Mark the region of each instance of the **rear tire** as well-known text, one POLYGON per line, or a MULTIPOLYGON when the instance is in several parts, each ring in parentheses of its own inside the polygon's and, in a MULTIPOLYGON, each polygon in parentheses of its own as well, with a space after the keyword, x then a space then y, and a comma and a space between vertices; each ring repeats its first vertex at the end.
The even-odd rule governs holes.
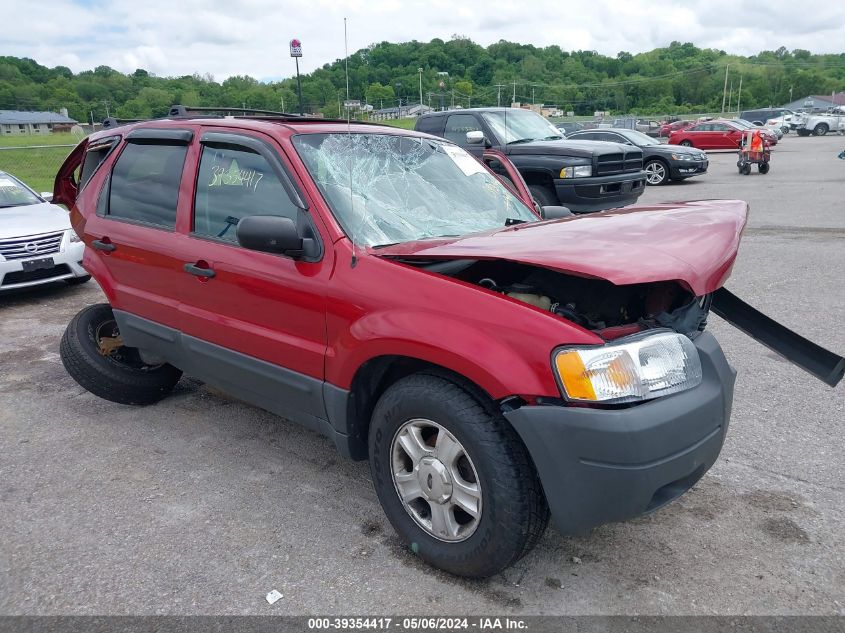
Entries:
POLYGON ((526 448, 514 430, 495 407, 489 406, 469 391, 442 376, 429 374, 414 374, 395 383, 381 397, 374 410, 369 435, 370 466, 375 489, 385 513, 398 534, 418 556, 435 567, 460 576, 482 578, 496 574, 515 562, 534 547, 548 525, 549 512, 538 476, 526 448), (455 499, 474 499, 470 505, 475 515, 465 512, 455 499), (474 496, 466 497, 468 485, 475 490, 474 496), (435 519, 442 516, 437 524, 448 528, 442 531, 437 528, 435 519))
POLYGON ((78 384, 97 396, 116 403, 142 405, 154 403, 169 393, 181 377, 182 372, 169 364, 150 366, 141 360, 137 349, 116 344, 119 331, 110 306, 106 304, 94 304, 83 309, 71 320, 60 343, 60 356, 65 368, 78 384))
POLYGON ((769 163, 761 163, 759 164, 758 165, 758 169, 759 173, 764 175, 768 173, 770 168, 770 167, 769 163))
POLYGON ((551 187, 543 185, 529 185, 529 190, 532 196, 541 206, 556 206, 560 204, 559 200, 555 192, 551 187))
POLYGON ((686 147, 693 147, 693 143, 689 140, 685 139, 686 140, 681 141, 680 145, 686 147))
POLYGON ((825 136, 829 130, 829 126, 825 123, 818 123, 814 128, 812 133, 816 136, 825 136))

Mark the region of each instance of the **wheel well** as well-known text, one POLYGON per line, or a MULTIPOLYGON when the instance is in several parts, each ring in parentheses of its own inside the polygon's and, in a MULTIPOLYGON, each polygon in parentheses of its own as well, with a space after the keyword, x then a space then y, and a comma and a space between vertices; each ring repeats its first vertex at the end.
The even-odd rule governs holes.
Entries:
POLYGON ((369 360, 359 367, 352 381, 347 407, 347 429, 363 450, 355 453, 354 457, 366 460, 368 448, 368 431, 373 411, 381 395, 391 386, 403 378, 416 373, 425 373, 439 376, 464 388, 483 406, 493 412, 500 412, 499 406, 487 392, 476 384, 463 376, 445 367, 415 358, 395 355, 377 357, 369 360))
POLYGON ((669 169, 669 165, 668 161, 661 157, 654 157, 644 160, 644 166, 651 162, 658 162, 668 169, 669 169))
POLYGON ((527 185, 537 185, 550 188, 553 192, 555 191, 554 182, 552 177, 548 172, 529 171, 527 172, 521 173, 527 185))

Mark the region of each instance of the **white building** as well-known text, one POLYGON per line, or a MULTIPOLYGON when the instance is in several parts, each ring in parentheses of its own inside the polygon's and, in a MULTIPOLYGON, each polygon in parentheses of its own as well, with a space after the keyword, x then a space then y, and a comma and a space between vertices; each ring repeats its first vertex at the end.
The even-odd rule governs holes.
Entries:
POLYGON ((39 112, 29 111, 0 110, 0 135, 35 134, 49 134, 55 129, 68 131, 77 121, 68 117, 66 109, 62 108, 60 113, 40 111, 39 112))

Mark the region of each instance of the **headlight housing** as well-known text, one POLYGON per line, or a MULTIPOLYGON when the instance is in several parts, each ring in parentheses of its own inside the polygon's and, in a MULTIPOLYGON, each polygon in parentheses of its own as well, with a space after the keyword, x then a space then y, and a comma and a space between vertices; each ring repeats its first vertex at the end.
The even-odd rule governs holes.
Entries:
POLYGON ((675 160, 686 161, 691 161, 695 160, 695 156, 691 154, 677 154, 673 153, 671 157, 675 160))
POLYGON ((565 167, 560 170, 560 178, 567 178, 590 177, 592 176, 592 165, 577 165, 575 166, 565 167))
POLYGON ((702 382, 702 369, 697 349, 688 337, 672 332, 664 331, 624 338, 609 345, 558 349, 553 353, 553 365, 563 393, 567 400, 579 402, 600 402, 610 404, 643 401, 691 389, 702 382))
POLYGON ((82 241, 80 237, 75 231, 74 229, 70 229, 68 230, 69 236, 69 241, 70 243, 74 243, 81 242, 82 241))

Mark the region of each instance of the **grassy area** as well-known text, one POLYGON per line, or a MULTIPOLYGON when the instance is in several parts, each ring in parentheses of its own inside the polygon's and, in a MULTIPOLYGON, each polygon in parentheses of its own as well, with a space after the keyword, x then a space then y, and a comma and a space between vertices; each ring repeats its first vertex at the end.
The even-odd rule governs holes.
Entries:
POLYGON ((55 134, 35 135, 8 135, 0 136, 0 147, 22 147, 46 145, 75 145, 80 141, 82 137, 69 133, 53 133, 55 134))
POLYGON ((390 120, 378 121, 381 123, 399 128, 413 130, 416 122, 416 118, 409 118, 407 119, 388 119, 390 120))
POLYGON ((44 135, 21 135, 0 137, 0 171, 5 171, 15 176, 38 192, 52 191, 56 173, 67 156, 81 139, 77 136, 69 133, 44 135), (34 147, 37 146, 55 146, 60 147, 34 147))

